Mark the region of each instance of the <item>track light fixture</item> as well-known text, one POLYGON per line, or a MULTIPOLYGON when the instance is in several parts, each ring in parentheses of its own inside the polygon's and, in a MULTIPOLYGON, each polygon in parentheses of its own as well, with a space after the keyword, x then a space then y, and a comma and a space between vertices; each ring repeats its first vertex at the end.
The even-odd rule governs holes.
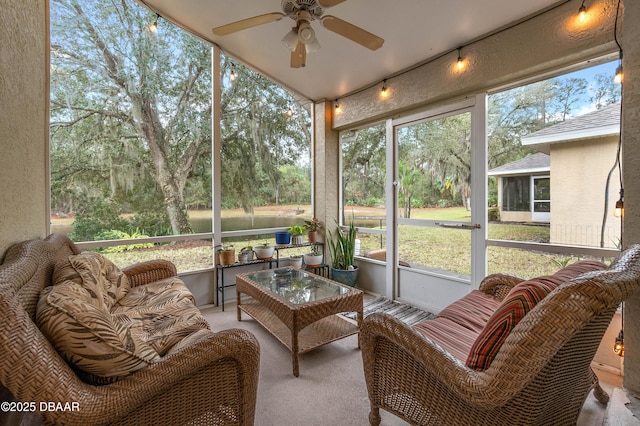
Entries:
POLYGON ((288 108, 286 113, 288 117, 291 117, 293 115, 293 111, 290 105, 288 103, 288 108))
POLYGON ((342 112, 342 109, 340 104, 338 100, 339 99, 336 99, 334 105, 335 113, 339 113, 342 112))

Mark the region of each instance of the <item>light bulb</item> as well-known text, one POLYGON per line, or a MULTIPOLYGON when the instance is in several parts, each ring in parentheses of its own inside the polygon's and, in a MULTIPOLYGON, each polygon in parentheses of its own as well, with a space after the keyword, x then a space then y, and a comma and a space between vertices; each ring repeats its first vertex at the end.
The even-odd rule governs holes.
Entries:
POLYGON ((624 214, 624 204, 622 198, 618 200, 615 205, 614 216, 619 218, 623 216, 624 214))
POLYGON ((623 69, 622 65, 619 65, 616 70, 615 76, 614 78, 614 82, 618 84, 621 84, 623 81, 624 74, 623 73, 623 69))
POLYGON ((380 97, 384 98, 388 97, 389 93, 389 89, 386 86, 386 80, 387 79, 383 80, 383 85, 380 91, 380 97))
POLYGON ((149 30, 152 34, 156 32, 158 28, 158 22, 159 14, 156 14, 156 18, 153 23, 149 26, 149 30))
POLYGON ((583 3, 579 9, 579 21, 582 23, 584 23, 586 19, 586 8, 583 3))
POLYGON ((336 99, 335 106, 335 112, 338 113, 342 112, 342 110, 341 106, 337 100, 336 99))
POLYGON ((293 111, 289 105, 288 107, 287 114, 290 118, 293 114, 293 111))

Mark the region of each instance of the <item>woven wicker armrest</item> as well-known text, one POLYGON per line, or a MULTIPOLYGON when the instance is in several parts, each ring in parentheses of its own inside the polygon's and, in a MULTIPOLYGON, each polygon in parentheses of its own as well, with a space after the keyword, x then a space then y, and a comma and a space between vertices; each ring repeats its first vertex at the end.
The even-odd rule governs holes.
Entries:
POLYGON ((492 295, 500 299, 504 299, 511 289, 521 282, 525 280, 524 278, 512 275, 500 273, 497 273, 486 276, 480 283, 479 290, 492 295))
POLYGON ((163 279, 172 277, 177 275, 177 270, 175 266, 171 261, 158 259, 143 262, 123 268, 122 271, 129 279, 133 287, 146 284, 163 279))
POLYGON ((361 331, 361 345, 366 381, 370 396, 377 394, 376 385, 388 379, 401 388, 406 386, 412 390, 407 394, 412 394, 417 388, 437 396, 437 389, 445 389, 458 399, 466 404, 487 408, 500 402, 487 394, 489 384, 484 373, 469 369, 462 363, 433 342, 392 316, 382 313, 374 313, 365 318, 361 331), (420 375, 410 366, 416 363, 420 364, 420 375), (380 374, 384 374, 384 379, 380 380, 380 374), (386 370, 381 372, 382 364, 386 370), (375 373, 378 377, 374 377, 374 367, 375 373))
POLYGON ((47 412, 44 417, 47 423, 83 426, 109 424, 128 425, 187 424, 202 419, 209 419, 216 424, 253 424, 254 420, 259 367, 259 345, 254 336, 245 330, 233 329, 216 333, 163 359, 159 362, 136 372, 112 384, 103 386, 92 386, 79 382, 65 388, 70 391, 65 395, 57 395, 56 400, 77 402, 80 410, 72 412, 47 412))

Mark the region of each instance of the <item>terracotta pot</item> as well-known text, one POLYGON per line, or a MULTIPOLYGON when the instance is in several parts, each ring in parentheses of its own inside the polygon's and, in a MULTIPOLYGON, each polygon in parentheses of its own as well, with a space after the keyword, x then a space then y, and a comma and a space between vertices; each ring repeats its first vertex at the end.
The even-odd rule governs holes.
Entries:
POLYGON ((235 249, 231 249, 227 250, 220 250, 216 253, 218 253, 219 264, 225 266, 229 265, 233 265, 235 262, 235 249))
POLYGON ((317 237, 318 231, 308 231, 308 239, 310 243, 314 243, 317 241, 317 237))

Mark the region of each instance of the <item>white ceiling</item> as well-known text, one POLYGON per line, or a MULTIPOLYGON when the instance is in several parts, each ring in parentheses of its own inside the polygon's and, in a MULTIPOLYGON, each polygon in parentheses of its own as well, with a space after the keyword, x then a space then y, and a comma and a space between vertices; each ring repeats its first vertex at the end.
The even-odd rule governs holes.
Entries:
MULTIPOLYGON (((311 23, 322 49, 307 55, 306 68, 290 68, 290 51, 281 43, 281 39, 296 23, 286 16, 280 20, 224 36, 214 36, 211 29, 221 25, 262 14, 281 11, 281 0, 138 0, 157 13, 213 43, 238 60, 307 98, 311 100, 336 99, 372 84, 381 83, 386 77, 449 51, 454 61, 457 56, 456 48, 542 10, 566 1, 550 0, 529 0, 525 1, 503 0, 349 0, 325 10, 323 15, 333 15, 358 26, 383 38, 386 43, 374 52, 326 29, 316 20, 311 23)), ((580 2, 576 1, 576 12, 580 2)))

